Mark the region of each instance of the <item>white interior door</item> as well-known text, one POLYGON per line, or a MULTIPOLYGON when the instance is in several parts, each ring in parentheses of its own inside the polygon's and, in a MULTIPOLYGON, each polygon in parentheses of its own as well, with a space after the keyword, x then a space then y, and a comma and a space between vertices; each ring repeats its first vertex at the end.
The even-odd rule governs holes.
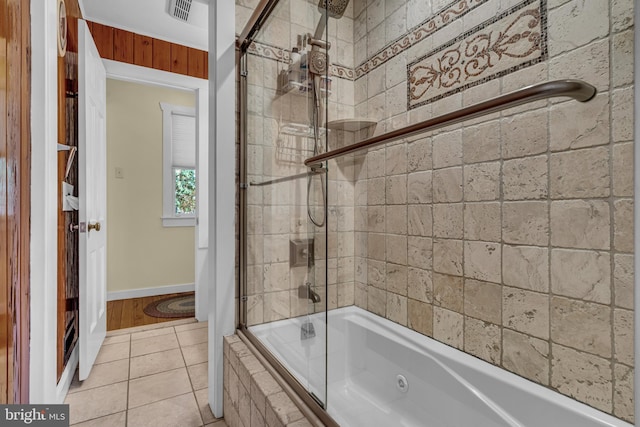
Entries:
POLYGON ((80 287, 79 292, 79 343, 80 347, 79 362, 79 379, 83 380, 88 377, 106 334, 106 156, 106 71, 85 21, 79 19, 79 53, 78 57, 79 71, 79 138, 78 149, 79 171, 79 219, 80 223, 79 256, 80 287))

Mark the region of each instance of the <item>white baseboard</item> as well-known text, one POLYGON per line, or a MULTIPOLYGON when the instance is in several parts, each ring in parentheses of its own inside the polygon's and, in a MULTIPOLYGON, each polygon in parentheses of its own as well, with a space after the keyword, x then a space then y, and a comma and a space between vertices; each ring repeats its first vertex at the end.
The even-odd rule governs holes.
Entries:
POLYGON ((171 285, 149 288, 143 288, 121 291, 107 292, 107 301, 110 301, 126 299, 168 294, 186 292, 191 292, 195 291, 195 284, 193 283, 185 284, 171 285))
POLYGON ((56 388, 56 403, 61 404, 63 403, 67 395, 78 365, 79 359, 79 343, 77 343, 68 361, 56 388))

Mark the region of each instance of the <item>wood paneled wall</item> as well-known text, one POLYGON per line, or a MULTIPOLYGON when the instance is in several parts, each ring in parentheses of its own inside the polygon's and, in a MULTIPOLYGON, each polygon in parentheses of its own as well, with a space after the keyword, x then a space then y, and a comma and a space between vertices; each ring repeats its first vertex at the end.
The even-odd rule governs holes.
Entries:
POLYGON ((105 59, 113 60, 204 79, 208 79, 208 52, 165 41, 100 24, 92 22, 87 22, 101 57, 105 59))
POLYGON ((0 0, 0 403, 28 403, 29 329, 30 177, 31 149, 30 130, 30 0, 0 0))

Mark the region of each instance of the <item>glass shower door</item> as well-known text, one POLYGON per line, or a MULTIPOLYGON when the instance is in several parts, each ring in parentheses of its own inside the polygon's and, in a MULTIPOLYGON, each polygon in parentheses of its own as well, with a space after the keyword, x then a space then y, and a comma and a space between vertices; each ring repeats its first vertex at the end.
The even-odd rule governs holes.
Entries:
POLYGON ((327 183, 325 169, 310 173, 303 160, 326 148, 324 125, 326 102, 318 97, 327 96, 321 87, 327 81, 309 74, 309 61, 319 55, 309 42, 316 26, 323 17, 316 5, 303 0, 283 0, 278 3, 244 54, 244 79, 246 111, 241 111, 245 118, 244 153, 244 210, 246 219, 244 230, 245 248, 244 267, 245 275, 243 320, 248 329, 313 397, 324 406, 326 399, 326 371, 327 248, 326 217, 327 183))

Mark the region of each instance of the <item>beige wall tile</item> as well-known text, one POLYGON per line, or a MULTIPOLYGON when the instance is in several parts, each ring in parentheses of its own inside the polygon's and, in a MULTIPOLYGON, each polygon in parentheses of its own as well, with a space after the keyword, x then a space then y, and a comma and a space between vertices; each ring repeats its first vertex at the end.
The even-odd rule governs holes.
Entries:
POLYGON ((502 312, 503 326, 544 339, 548 339, 549 335, 549 296, 544 294, 508 287, 504 287, 502 297, 502 312))
POLYGON ((551 255, 551 283, 553 293, 566 296, 607 304, 611 302, 611 261, 609 253, 604 252, 582 251, 558 249, 553 249, 551 255))
POLYGON ((549 223, 548 206, 547 202, 503 202, 502 221, 502 235, 505 243, 544 246, 548 245, 549 241, 549 223))
POLYGON ((398 205, 396 206, 387 206, 385 211, 386 219, 386 233, 403 234, 407 234, 407 205, 398 205))
POLYGON ((634 322, 632 310, 614 309, 614 323, 613 327, 614 337, 614 344, 615 352, 614 357, 616 361, 632 366, 634 365, 634 339, 633 326, 634 322))
POLYGON ((491 163, 483 163, 468 165, 464 165, 464 197, 465 201, 488 201, 497 200, 500 196, 500 162, 493 162, 491 163))
POLYGON ((510 371, 529 379, 545 385, 549 384, 549 342, 507 329, 503 329, 503 342, 502 347, 503 351, 502 360, 502 365, 510 371))
POLYGON ((409 236, 408 241, 408 265, 412 267, 417 267, 423 269, 428 269, 432 268, 433 248, 432 238, 428 238, 409 236))
POLYGON ((610 249, 610 236, 609 203, 599 200, 576 200, 574 201, 559 201, 551 203, 551 244, 555 246, 590 249, 610 249))
POLYGON ((268 264, 263 267, 264 275, 264 287, 266 292, 270 292, 286 290, 290 288, 289 279, 290 267, 288 262, 284 263, 278 263, 268 264))
POLYGON ((500 283, 502 279, 501 270, 502 249, 500 244, 488 242, 472 241, 466 241, 464 247, 464 273, 466 277, 474 278, 480 280, 500 283))
POLYGON ((382 177, 385 175, 385 163, 386 153, 384 148, 377 149, 371 150, 367 153, 367 178, 382 177))
POLYGON ((387 176, 399 174, 405 174, 407 171, 407 147, 406 143, 403 143, 395 145, 387 146, 385 153, 385 172, 387 176))
POLYGON ((549 270, 548 249, 546 248, 523 246, 513 246, 503 245, 503 260, 502 264, 503 276, 503 281, 505 285, 542 292, 547 292, 549 288, 549 270))
POLYGON ((614 255, 614 283, 615 305, 624 308, 633 309, 634 287, 634 255, 618 254, 614 255))
POLYGON ((383 235, 386 236, 386 261, 393 263, 407 265, 407 236, 401 235, 383 235))
POLYGON ((419 171, 423 171, 432 169, 432 142, 431 138, 423 138, 410 142, 408 145, 408 151, 407 158, 409 172, 419 171))
POLYGON ((453 203, 462 201, 462 196, 463 192, 462 185, 462 167, 454 167, 445 169, 437 170, 433 172, 433 201, 437 203, 453 203))
POLYGON ((620 364, 614 364, 614 382, 615 380, 613 401, 614 415, 631 423, 634 423, 634 387, 633 383, 634 379, 634 369, 620 364))
POLYGON ((620 197, 632 197, 634 188, 633 181, 633 169, 634 165, 633 152, 633 143, 616 144, 613 148, 613 195, 620 197))
POLYGON ((514 115, 501 120, 502 157, 506 159, 536 155, 547 151, 548 145, 548 110, 542 109, 514 115))
POLYGON ((552 297, 551 304, 551 341, 604 357, 611 357, 612 352, 611 321, 611 311, 610 307, 598 304, 559 297, 552 297))
POLYGON ((399 265, 395 264, 387 263, 386 268, 386 290, 391 292, 405 296, 407 295, 407 289, 408 270, 406 266, 399 265))
POLYGON ((407 305, 407 300, 406 296, 402 296, 394 293, 388 292, 387 295, 387 318, 392 321, 400 324, 406 326, 408 318, 407 305))
POLYGON ((586 149, 553 154, 551 156, 550 165, 551 197, 555 199, 599 197, 607 197, 610 193, 609 158, 609 147, 599 147, 598 148, 586 149))
POLYGON ((552 106, 550 113, 550 124, 549 128, 550 138, 550 147, 552 151, 559 151, 609 144, 610 119, 609 112, 609 93, 597 94, 594 99, 584 103, 567 101, 552 106))
POLYGON ((610 412, 612 408, 612 375, 610 362, 605 359, 558 345, 552 344, 552 351, 551 386, 555 388, 562 393, 602 410, 610 412), (583 385, 588 381, 589 387, 583 385))
POLYGON ((614 247, 617 251, 626 252, 633 252, 633 235, 634 231, 633 222, 633 201, 630 199, 622 199, 614 201, 614 247))
POLYGON ((437 204, 433 205, 433 231, 434 237, 462 239, 463 235, 463 203, 457 203, 455 204, 437 204))
POLYGON ((367 292, 367 310, 373 313, 384 317, 386 314, 386 291, 379 289, 375 287, 368 287, 367 292))
POLYGON ((620 31, 630 27, 634 22, 634 17, 633 12, 634 8, 634 4, 633 0, 613 0, 611 3, 611 7, 612 11, 611 13, 612 29, 615 31, 620 31))
POLYGON ((633 32, 634 31, 630 30, 613 36, 612 71, 612 79, 614 87, 618 87, 633 83, 634 74, 633 61, 633 51, 634 47, 633 32))
POLYGON ((500 325, 502 322, 501 313, 502 315, 502 286, 497 284, 487 282, 483 282, 470 279, 465 279, 464 284, 464 315, 500 325))
POLYGON ((463 313, 463 281, 462 277, 433 273, 433 305, 443 307, 459 313, 463 313))
POLYGON ((433 336, 433 306, 430 304, 412 299, 408 299, 408 327, 427 336, 433 336))
POLYGON ((481 124, 476 126, 466 127, 462 130, 463 150, 463 159, 465 164, 495 160, 499 159, 501 154, 500 139, 500 121, 492 121, 490 122, 481 124))
POLYGON ((501 240, 501 204, 498 202, 490 203, 466 203, 464 207, 464 238, 471 240, 479 240, 497 242, 501 240))
POLYGON ((627 88, 615 90, 612 95, 612 136, 614 142, 623 142, 633 140, 634 107, 633 100, 633 87, 629 87, 627 88))
POLYGON ((562 52, 569 51, 607 35, 609 30, 609 11, 607 2, 586 2, 574 0, 556 9, 552 9, 548 14, 549 32, 549 53, 552 57, 562 52))
POLYGON ((385 203, 386 195, 386 183, 384 177, 379 177, 381 178, 376 178, 367 180, 367 205, 381 205, 385 203))
POLYGON ((433 307, 433 314, 434 318, 433 323, 433 338, 446 344, 462 350, 464 343, 463 323, 464 323, 463 315, 440 307, 433 307))
POLYGON ((432 271, 417 268, 409 267, 408 272, 408 297, 415 300, 423 302, 431 303, 433 294, 433 286, 432 271))
POLYGON ((502 348, 501 329, 498 325, 493 324, 472 318, 466 317, 464 325, 464 351, 492 363, 499 364, 500 362, 502 348))
POLYGON ((549 79, 553 80, 565 78, 578 79, 588 82, 597 88, 598 92, 606 92, 609 88, 609 41, 605 39, 571 51, 567 53, 552 59, 549 64, 549 79))
POLYGON ((369 233, 367 240, 367 257, 371 259, 379 260, 383 261, 386 260, 386 235, 379 233, 369 233))
POLYGON ((409 235, 422 236, 429 237, 427 236, 432 236, 433 218, 432 213, 432 207, 429 205, 408 205, 408 231, 409 235))
POLYGON ((505 200, 526 200, 546 198, 548 194, 548 170, 547 155, 518 159, 508 160, 503 163, 503 191, 505 200))
POLYGON ((433 168, 436 169, 462 165, 462 130, 455 130, 455 131, 438 134, 433 137, 433 168))
POLYGON ((264 321, 271 321, 278 320, 290 317, 290 304, 289 291, 282 291, 280 292, 264 293, 264 321))
POLYGON ((434 239, 433 244, 433 268, 435 272, 454 275, 462 276, 463 272, 463 246, 462 241, 458 240, 434 239))
POLYGON ((386 287, 386 282, 385 278, 386 272, 386 263, 381 261, 376 261, 369 259, 367 262, 367 281, 368 285, 384 290, 386 287))
POLYGON ((432 171, 424 171, 420 172, 409 173, 407 181, 408 202, 413 204, 428 203, 432 202, 432 171))

